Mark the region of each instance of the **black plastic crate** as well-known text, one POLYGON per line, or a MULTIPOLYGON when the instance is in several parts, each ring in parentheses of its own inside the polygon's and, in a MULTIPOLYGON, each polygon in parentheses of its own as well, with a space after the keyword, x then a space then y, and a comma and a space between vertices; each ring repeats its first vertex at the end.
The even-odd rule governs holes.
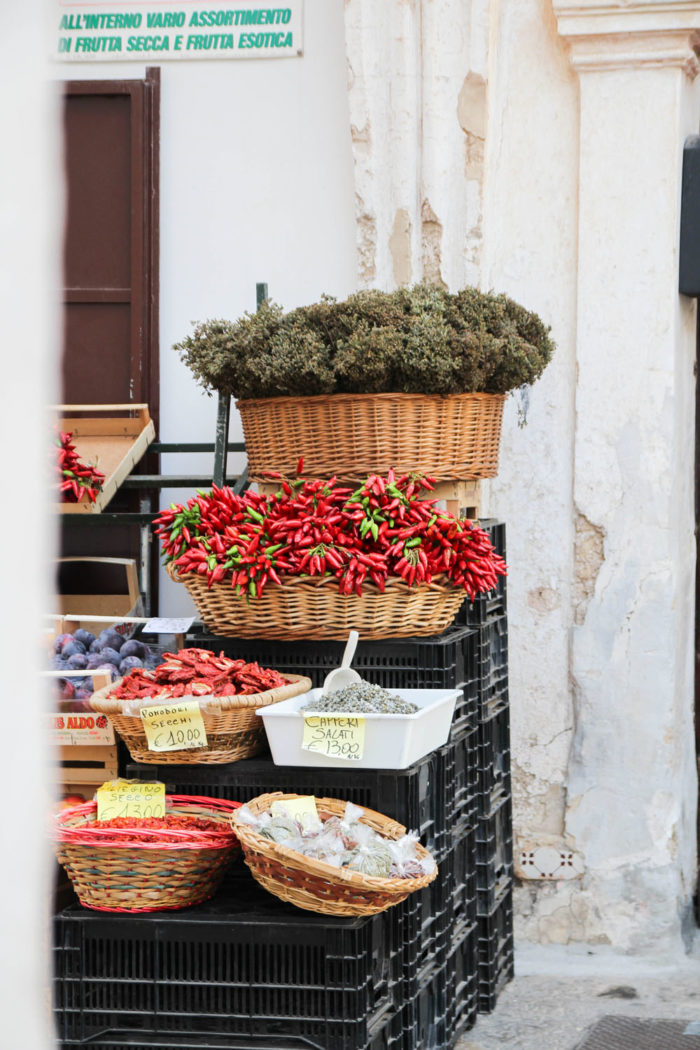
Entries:
MULTIPOLYGON (((325 1046, 305 1038, 279 1037, 193 1036, 173 1039, 171 1034, 162 1035, 155 1033, 145 1036, 137 1032, 123 1031, 89 1043, 70 1041, 62 1041, 61 1048, 88 1047, 92 1050, 326 1050, 325 1046)), ((404 1050, 404 1036, 401 1012, 393 1015, 379 1027, 369 1043, 361 1050, 404 1050)))
POLYGON ((476 859, 477 853, 475 828, 464 828, 453 840, 453 845, 440 866, 445 875, 446 897, 446 909, 448 937, 452 939, 459 938, 463 931, 471 927, 475 922, 477 910, 477 876, 476 859))
MULTIPOLYGON (((505 612, 507 600, 507 577, 498 577, 497 587, 493 590, 476 598, 474 602, 466 601, 460 608, 453 624, 479 626, 492 616, 505 612)), ((483 519, 478 522, 480 528, 486 531, 497 553, 506 560, 506 528, 505 523, 492 519, 483 519)))
POLYGON ((448 816, 448 825, 453 837, 455 828, 475 825, 481 804, 480 793, 480 753, 478 732, 474 729, 471 733, 460 735, 442 748, 440 752, 445 769, 445 780, 448 787, 448 797, 452 799, 453 807, 451 816, 448 816))
POLYGON ((437 877, 424 889, 412 893, 393 910, 398 916, 400 925, 396 930, 402 937, 402 962, 404 978, 404 994, 407 998, 414 995, 422 975, 431 972, 442 962, 448 945, 449 935, 448 927, 451 879, 449 863, 444 858, 439 865, 437 877))
POLYGON ((473 923, 469 927, 463 930, 457 938, 453 939, 447 958, 447 1034, 449 1046, 453 1046, 457 1039, 474 1025, 478 1011, 479 993, 477 944, 477 924, 473 923))
POLYGON ((404 1050, 448 1050, 449 1042, 447 1023, 447 970, 446 961, 443 957, 442 965, 425 976, 414 995, 406 1000, 403 1011, 404 1027, 404 1050))
POLYGON ((158 765, 131 763, 125 769, 128 778, 163 781, 169 793, 219 797, 244 803, 261 794, 278 791, 344 799, 391 817, 419 835, 421 842, 439 861, 448 844, 448 815, 453 810, 452 785, 446 783, 445 768, 440 753, 435 751, 404 770, 344 769, 334 768, 277 766, 270 760, 254 758, 221 765, 158 765))
MULTIPOLYGON (((455 688, 477 676, 476 660, 477 646, 466 644, 475 628, 453 625, 440 635, 423 638, 394 639, 359 641, 352 666, 367 681, 389 688, 455 688)), ((302 674, 310 678, 314 687, 320 687, 329 671, 340 665, 345 645, 344 641, 297 641, 241 639, 220 637, 198 629, 187 634, 187 645, 225 652, 227 656, 255 661, 284 673, 302 674)))
POLYGON ((507 615, 505 611, 500 614, 489 618, 478 627, 479 639, 475 677, 478 683, 479 708, 478 713, 478 721, 485 721, 492 717, 495 707, 502 705, 503 697, 508 695, 508 626, 507 615))
POLYGON ((512 807, 510 795, 504 795, 488 816, 480 818, 476 831, 477 914, 486 916, 491 912, 500 896, 512 885, 513 875, 513 852, 512 807))
POLYGON ((494 809, 499 799, 511 791, 510 711, 507 694, 499 698, 499 703, 492 706, 493 713, 489 719, 480 723, 476 734, 478 749, 477 763, 478 767, 478 807, 480 816, 487 815, 494 809))
POLYGON ((396 1016, 403 1007, 403 958, 396 942, 403 934, 400 916, 389 911, 367 918, 343 919, 317 915, 280 902, 251 881, 240 884, 235 895, 182 911, 141 915, 107 915, 74 906, 55 917, 55 1013, 58 1035, 65 1045, 131 1045, 123 1040, 137 1039, 145 1046, 157 1036, 171 1047, 195 1039, 220 1040, 222 1046, 263 1036, 288 1042, 297 1040, 329 1050, 381 1050, 399 1040, 402 1024, 396 1016))
POLYGON ((514 975, 513 907, 512 894, 512 885, 505 890, 493 909, 488 915, 479 916, 477 920, 478 930, 477 940, 479 983, 479 1013, 489 1013, 494 1009, 501 990, 514 975))

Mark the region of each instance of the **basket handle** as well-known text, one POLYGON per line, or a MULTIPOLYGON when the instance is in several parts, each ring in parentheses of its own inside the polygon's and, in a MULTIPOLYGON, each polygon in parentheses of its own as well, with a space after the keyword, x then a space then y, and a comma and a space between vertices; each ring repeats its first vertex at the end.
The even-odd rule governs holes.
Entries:
POLYGON ((166 570, 171 577, 174 582, 182 582, 182 576, 178 572, 176 567, 172 561, 166 565, 166 570))

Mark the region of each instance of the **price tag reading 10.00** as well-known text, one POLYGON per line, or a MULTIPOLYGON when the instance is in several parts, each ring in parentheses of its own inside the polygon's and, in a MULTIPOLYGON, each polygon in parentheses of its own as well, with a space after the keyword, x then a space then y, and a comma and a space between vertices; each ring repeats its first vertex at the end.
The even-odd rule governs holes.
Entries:
POLYGON ((143 782, 124 780, 118 780, 105 783, 96 792, 98 820, 108 820, 120 817, 138 818, 161 817, 165 816, 165 785, 161 782, 143 782))
POLYGON ((161 752, 186 750, 204 747, 208 743, 201 711, 198 700, 191 700, 141 708, 141 716, 150 751, 161 752))

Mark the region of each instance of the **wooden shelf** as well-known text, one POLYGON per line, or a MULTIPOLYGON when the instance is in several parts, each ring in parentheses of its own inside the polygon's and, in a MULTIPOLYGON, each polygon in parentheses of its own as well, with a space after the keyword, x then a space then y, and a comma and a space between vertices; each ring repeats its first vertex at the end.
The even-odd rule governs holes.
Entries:
POLYGON ((68 405, 56 406, 58 427, 63 432, 70 432, 77 451, 82 461, 95 467, 105 475, 103 486, 94 503, 85 496, 78 502, 59 502, 56 509, 60 514, 99 514, 108 504, 155 438, 155 429, 146 404, 130 404, 124 405, 109 404, 105 405, 68 405))

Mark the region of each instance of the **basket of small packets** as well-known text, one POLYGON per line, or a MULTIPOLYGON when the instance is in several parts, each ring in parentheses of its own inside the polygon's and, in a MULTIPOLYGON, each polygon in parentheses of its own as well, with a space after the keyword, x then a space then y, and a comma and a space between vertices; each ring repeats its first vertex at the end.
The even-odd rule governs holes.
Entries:
POLYGON ((258 796, 232 814, 231 822, 242 848, 245 862, 256 880, 273 895, 300 908, 319 913, 340 916, 362 916, 384 911, 432 882, 437 874, 437 866, 432 856, 405 827, 386 816, 338 799, 272 793, 258 796))

